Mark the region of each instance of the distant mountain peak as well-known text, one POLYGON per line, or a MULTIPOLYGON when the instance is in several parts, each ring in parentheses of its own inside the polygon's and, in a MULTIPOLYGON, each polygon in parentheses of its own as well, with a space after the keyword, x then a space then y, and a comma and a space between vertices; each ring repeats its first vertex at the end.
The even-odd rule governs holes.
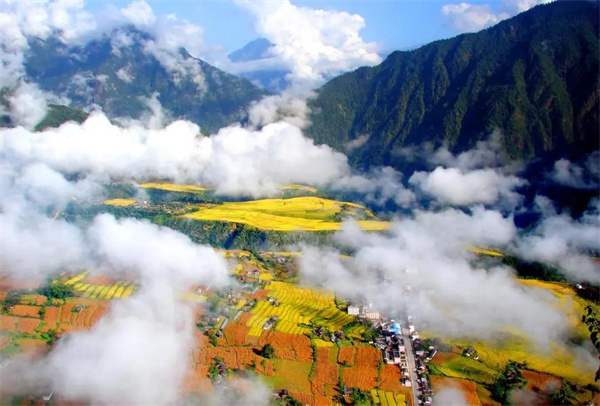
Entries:
POLYGON ((228 55, 228 58, 233 62, 244 62, 265 59, 269 57, 271 48, 276 45, 271 42, 265 38, 259 38, 250 42, 240 49, 233 52, 228 55))
POLYGON ((149 109, 146 100, 156 93, 161 104, 169 116, 176 119, 183 118, 199 124, 204 131, 214 131, 226 125, 244 119, 246 107, 263 96, 266 92, 244 79, 227 73, 192 55, 184 48, 171 47, 148 33, 127 26, 116 29, 105 35, 81 45, 66 45, 56 39, 40 40, 30 40, 30 49, 24 63, 28 80, 38 83, 41 89, 70 100, 72 108, 87 109, 92 105, 99 105, 110 118, 124 117, 139 118, 149 109))

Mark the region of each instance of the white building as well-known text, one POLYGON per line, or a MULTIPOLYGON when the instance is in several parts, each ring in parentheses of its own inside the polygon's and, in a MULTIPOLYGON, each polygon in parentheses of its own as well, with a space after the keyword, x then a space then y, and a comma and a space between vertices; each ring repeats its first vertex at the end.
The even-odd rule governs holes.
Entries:
POLYGON ((353 315, 357 316, 360 314, 360 310, 359 306, 353 305, 349 305, 347 311, 349 315, 353 315))

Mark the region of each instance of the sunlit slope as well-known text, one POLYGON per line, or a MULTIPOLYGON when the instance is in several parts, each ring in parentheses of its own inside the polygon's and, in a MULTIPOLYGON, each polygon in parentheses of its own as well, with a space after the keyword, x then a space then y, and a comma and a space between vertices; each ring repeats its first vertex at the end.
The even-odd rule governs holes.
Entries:
POLYGON ((374 214, 364 207, 357 204, 337 201, 315 197, 299 197, 288 199, 270 199, 242 202, 229 202, 216 206, 208 206, 184 216, 190 218, 207 221, 225 221, 246 224, 262 230, 285 231, 295 231, 299 230, 312 231, 331 231, 340 229, 342 218, 367 218, 371 220, 357 220, 360 227, 365 230, 372 231, 383 230, 389 228, 389 222, 374 220, 374 214))
POLYGON ((150 189, 154 189, 175 192, 198 193, 202 193, 208 189, 194 185, 184 184, 162 183, 156 182, 150 182, 138 185, 143 188, 150 189))
POLYGON ((135 204, 136 200, 135 199, 123 198, 116 198, 112 199, 104 200, 104 204, 114 206, 120 207, 124 207, 129 206, 135 204))
MULTIPOLYGON (((470 380, 481 383, 490 383, 494 377, 494 373, 482 374, 481 367, 499 373, 510 360, 527 363, 527 368, 544 373, 565 378, 580 385, 586 385, 593 382, 595 372, 597 364, 593 356, 587 355, 583 348, 573 345, 569 345, 556 341, 550 343, 548 348, 539 348, 520 332, 508 330, 495 335, 493 339, 485 340, 454 339, 446 337, 440 337, 444 342, 448 343, 458 351, 471 347, 476 351, 479 357, 479 362, 467 357, 452 358, 439 364, 435 369, 437 374, 449 377, 470 380)), ((566 284, 546 282, 535 280, 518 280, 529 287, 542 289, 549 292, 559 300, 555 304, 565 315, 569 323, 571 337, 576 341, 584 343, 590 340, 586 326, 581 322, 581 318, 585 311, 586 306, 592 306, 595 310, 599 309, 595 304, 577 296, 573 288, 566 284)), ((420 333, 422 338, 429 338, 433 335, 425 331, 420 333)))

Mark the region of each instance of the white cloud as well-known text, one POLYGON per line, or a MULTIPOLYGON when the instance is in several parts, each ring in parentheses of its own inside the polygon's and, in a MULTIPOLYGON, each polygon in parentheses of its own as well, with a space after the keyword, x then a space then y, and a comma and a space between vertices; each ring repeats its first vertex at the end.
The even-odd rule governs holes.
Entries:
POLYGON ((517 230, 511 217, 504 217, 497 211, 486 210, 480 207, 466 213, 454 208, 435 213, 418 211, 412 216, 395 220, 389 233, 384 235, 364 232, 354 223, 347 223, 335 237, 341 246, 354 252, 353 259, 340 259, 338 252, 306 247, 300 260, 302 281, 332 289, 344 296, 373 303, 380 310, 400 315, 411 314, 423 328, 445 335, 479 338, 491 338, 504 328, 515 327, 532 338, 536 344, 547 345, 554 339, 562 338, 567 328, 565 317, 552 306, 554 298, 546 292, 521 286, 508 269, 497 267, 485 270, 473 265, 472 256, 466 249, 467 245, 498 246, 507 245, 517 237, 517 230), (409 294, 400 293, 406 285, 412 286, 409 294))
POLYGON ((123 67, 116 72, 116 76, 121 80, 127 83, 131 83, 133 79, 133 77, 127 71, 125 67, 123 67))
POLYGON ((15 163, 32 162, 41 162, 60 172, 78 172, 109 176, 115 179, 169 179, 181 182, 195 182, 216 188, 217 194, 262 196, 276 192, 279 185, 287 183, 305 183, 323 186, 350 172, 346 157, 327 146, 315 146, 313 141, 303 136, 299 128, 284 122, 270 124, 256 131, 233 126, 222 129, 215 135, 208 137, 201 136, 197 125, 184 121, 176 121, 163 128, 149 128, 134 124, 124 129, 113 124, 102 114, 94 113, 81 125, 71 123, 38 134, 19 128, 6 130, 1 135, 6 158, 15 163))
POLYGON ((596 282, 600 277, 600 265, 594 262, 590 256, 591 252, 600 252, 600 216, 598 207, 589 209, 580 219, 573 219, 565 214, 555 214, 549 213, 531 232, 525 233, 515 242, 515 251, 524 258, 530 260, 535 260, 556 265, 566 272, 568 276, 577 281, 582 280, 596 282))
POLYGON ((441 11, 444 16, 450 19, 453 28, 459 32, 474 32, 498 23, 500 21, 509 17, 507 13, 496 14, 492 10, 490 6, 486 4, 480 5, 472 4, 463 2, 458 4, 449 4, 442 6, 441 11))
POLYGON ((146 1, 142 0, 135 0, 127 6, 121 9, 121 13, 137 28, 142 29, 149 27, 156 22, 156 18, 152 9, 146 1))
POLYGON ((600 153, 597 151, 588 156, 578 164, 564 158, 555 162, 552 172, 549 174, 549 178, 559 185, 567 186, 579 189, 593 189, 597 188, 600 177, 600 153))
POLYGON ((501 199, 513 207, 520 202, 520 196, 513 190, 525 182, 514 176, 507 176, 494 169, 482 169, 470 171, 464 171, 458 168, 446 168, 439 166, 431 172, 416 172, 409 178, 409 183, 418 187, 427 194, 436 198, 439 202, 462 206, 478 203, 491 204, 497 203, 501 199))
POLYGON ((288 0, 280 0, 260 3, 240 0, 236 2, 250 11, 257 17, 256 28, 259 33, 274 43, 273 54, 279 59, 285 62, 291 70, 291 78, 295 81, 321 84, 327 77, 365 65, 373 65, 382 61, 377 52, 377 46, 373 43, 365 43, 358 33, 365 25, 365 21, 360 15, 343 12, 315 9, 295 6, 288 0))
POLYGON ((493 25, 518 13, 524 12, 537 5, 554 1, 552 0, 504 0, 496 12, 489 4, 476 4, 464 2, 456 4, 447 4, 441 7, 441 11, 442 15, 447 18, 453 29, 459 32, 475 32, 493 25))
POLYGON ((47 115, 47 105, 46 100, 52 98, 37 87, 35 83, 20 82, 14 91, 7 97, 10 107, 10 115, 17 125, 21 125, 29 129, 33 128, 47 115))

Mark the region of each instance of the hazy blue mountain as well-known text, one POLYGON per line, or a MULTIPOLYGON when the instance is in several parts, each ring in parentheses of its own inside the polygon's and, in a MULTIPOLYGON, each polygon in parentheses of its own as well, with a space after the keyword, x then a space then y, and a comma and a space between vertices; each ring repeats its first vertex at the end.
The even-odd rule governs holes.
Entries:
MULTIPOLYGON (((286 77, 290 70, 285 69, 275 69, 267 66, 263 66, 259 63, 253 66, 250 70, 246 70, 239 75, 272 93, 277 93, 286 88, 288 84, 286 77)), ((270 51, 275 45, 265 38, 259 38, 250 42, 240 49, 229 54, 228 57, 233 63, 239 63, 239 64, 264 60, 270 57, 270 51)))
POLYGON ((138 118, 148 110, 147 101, 156 91, 163 108, 174 118, 185 118, 197 123, 206 131, 214 131, 223 126, 241 120, 245 117, 245 108, 252 102, 263 96, 265 91, 255 86, 245 79, 224 72, 199 59, 194 58, 184 49, 175 50, 178 54, 151 53, 144 47, 153 39, 147 34, 128 28, 125 33, 134 40, 132 45, 115 50, 111 44, 112 36, 108 36, 89 42, 85 46, 67 47, 59 41, 51 39, 46 41, 35 39, 30 41, 31 50, 27 56, 25 65, 28 78, 38 83, 43 90, 68 97, 75 108, 85 109, 94 104, 98 104, 109 117, 129 117, 138 118), (172 67, 168 70, 164 67, 170 63, 172 67), (155 55, 164 59, 162 64, 155 55))
POLYGON ((228 55, 228 58, 233 62, 238 62, 251 61, 263 59, 269 57, 269 53, 270 49, 275 45, 267 39, 263 38, 259 38, 250 42, 240 49, 233 52, 228 55))
POLYGON ((507 156, 514 158, 530 158, 569 146, 587 150, 598 149, 599 139, 599 3, 586 1, 561 1, 537 7, 485 30, 431 43, 416 50, 392 53, 383 63, 375 67, 364 67, 331 80, 320 89, 318 98, 312 104, 312 124, 307 133, 316 140, 342 150, 353 140, 365 141, 350 152, 351 160, 356 165, 385 164, 397 166, 403 164, 398 150, 408 145, 429 142, 437 146, 446 144, 454 152, 472 148, 477 141, 488 137, 495 128, 502 131, 502 146, 507 156))

